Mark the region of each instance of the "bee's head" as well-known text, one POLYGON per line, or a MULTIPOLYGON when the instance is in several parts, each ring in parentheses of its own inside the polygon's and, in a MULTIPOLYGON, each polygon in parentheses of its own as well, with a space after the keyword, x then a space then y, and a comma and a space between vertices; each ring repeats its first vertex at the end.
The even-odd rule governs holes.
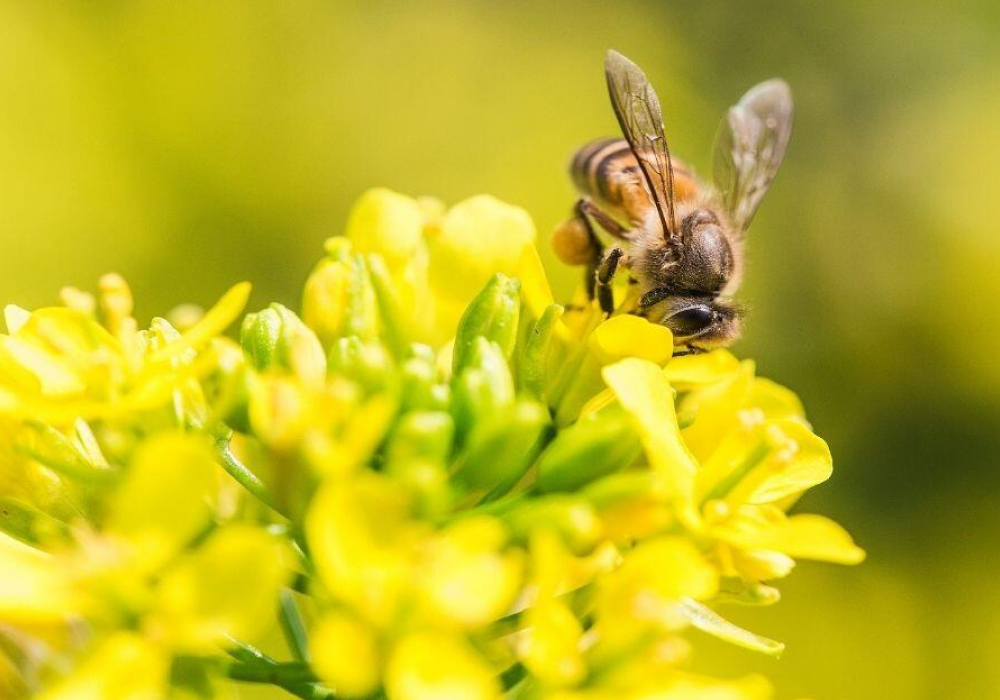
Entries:
POLYGON ((693 210, 682 219, 675 245, 677 265, 671 271, 672 284, 679 290, 689 290, 696 293, 718 295, 730 281, 736 268, 732 247, 726 232, 726 225, 713 210, 705 208, 699 208, 693 210))
POLYGON ((694 298, 674 297, 665 300, 662 306, 663 312, 661 323, 670 329, 674 336, 675 345, 696 347, 704 349, 728 346, 739 336, 741 328, 741 312, 731 301, 717 298, 694 298))

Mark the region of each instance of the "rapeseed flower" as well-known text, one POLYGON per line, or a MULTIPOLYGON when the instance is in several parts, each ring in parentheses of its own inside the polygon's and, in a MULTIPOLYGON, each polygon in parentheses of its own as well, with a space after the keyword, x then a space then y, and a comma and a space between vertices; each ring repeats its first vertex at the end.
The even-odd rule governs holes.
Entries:
POLYGON ((568 312, 553 299, 535 248, 535 228, 525 211, 483 195, 447 208, 438 202, 376 189, 364 195, 305 283, 300 314, 276 303, 242 318, 239 344, 222 335, 241 315, 249 289, 238 284, 204 315, 187 308, 140 330, 126 283, 116 275, 102 279, 97 295, 64 289, 62 306, 35 310, 6 308, 7 333, 0 336, 0 693, 13 698, 230 698, 239 683, 270 684, 301 698, 604 700, 622 698, 758 700, 771 696, 763 677, 715 678, 690 672, 691 635, 701 632, 774 656, 783 646, 729 623, 718 610, 727 601, 767 605, 779 599, 775 584, 802 558, 853 565, 865 556, 842 528, 824 516, 792 512, 801 493, 831 477, 832 463, 826 444, 812 432, 798 399, 725 350, 674 358, 671 331, 629 313, 628 287, 615 290, 620 308, 607 319, 581 294, 568 312), (271 637, 278 628, 286 640, 282 651, 271 637))

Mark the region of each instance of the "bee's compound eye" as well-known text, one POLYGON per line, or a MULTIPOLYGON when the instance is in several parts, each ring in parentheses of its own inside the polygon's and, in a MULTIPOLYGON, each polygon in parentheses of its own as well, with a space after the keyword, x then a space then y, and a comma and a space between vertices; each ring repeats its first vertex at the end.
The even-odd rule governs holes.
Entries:
POLYGON ((696 334, 704 330, 711 325, 715 317, 713 310, 707 305, 701 304, 681 310, 666 319, 666 324, 677 336, 688 336, 696 334))

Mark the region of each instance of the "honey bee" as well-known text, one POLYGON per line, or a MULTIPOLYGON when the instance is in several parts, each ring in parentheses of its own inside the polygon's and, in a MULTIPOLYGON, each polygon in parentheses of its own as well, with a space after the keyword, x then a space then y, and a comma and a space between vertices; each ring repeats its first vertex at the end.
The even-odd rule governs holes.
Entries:
POLYGON ((559 226, 553 234, 554 251, 566 263, 587 266, 588 291, 606 315, 616 312, 611 283, 618 269, 625 268, 634 287, 629 311, 668 327, 674 334, 675 354, 687 354, 730 345, 740 334, 742 312, 732 299, 742 277, 744 235, 782 161, 791 134, 793 110, 790 88, 783 80, 773 78, 750 89, 727 113, 716 138, 713 157, 714 185, 700 181, 686 165, 670 157, 658 97, 641 69, 621 54, 609 50, 604 66, 611 102, 624 137, 593 141, 575 152, 569 174, 582 197, 576 204, 573 217, 559 226), (595 224, 617 241, 606 248, 595 232, 595 224))

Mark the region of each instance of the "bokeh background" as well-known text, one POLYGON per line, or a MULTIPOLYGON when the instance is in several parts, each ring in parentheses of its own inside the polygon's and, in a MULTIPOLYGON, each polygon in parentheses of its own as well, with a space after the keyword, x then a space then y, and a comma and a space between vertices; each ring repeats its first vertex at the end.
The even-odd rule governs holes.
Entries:
MULTIPOLYGON (((101 273, 116 269, 133 283, 142 317, 186 301, 208 304, 237 279, 255 281, 255 305, 274 299, 292 305, 325 237, 339 232, 354 198, 375 184, 452 201, 486 191, 530 210, 544 239, 574 199, 563 168, 573 149, 589 138, 615 132, 600 70, 604 51, 613 46, 644 66, 661 95, 673 150, 704 171, 719 117, 748 86, 774 74, 787 78, 797 97, 797 125, 786 164, 753 226, 744 296, 753 315, 737 353, 756 358, 761 372, 797 389, 836 457, 836 477, 802 504, 844 522, 869 551, 869 561, 856 570, 805 564, 785 583, 783 603, 764 611, 733 611, 737 621, 789 644, 779 663, 705 640, 699 661, 736 674, 759 668, 777 681, 780 698, 1000 698, 1000 111, 1000 5, 993 1, 717 2, 381 2, 182 0, 140 2, 1 0, 0 5, 0 300, 30 307, 54 301, 60 285, 91 287, 101 273)), ((567 295, 576 277, 547 257, 558 291, 567 295)))

